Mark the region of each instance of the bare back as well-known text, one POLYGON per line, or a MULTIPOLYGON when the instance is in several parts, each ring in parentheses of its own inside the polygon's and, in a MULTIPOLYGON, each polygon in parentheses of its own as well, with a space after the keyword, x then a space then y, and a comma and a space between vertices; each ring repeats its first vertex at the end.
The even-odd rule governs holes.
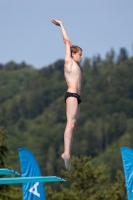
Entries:
POLYGON ((67 63, 65 63, 64 68, 64 75, 68 86, 68 90, 67 91, 69 92, 76 93, 80 95, 81 85, 81 70, 77 63, 71 58, 71 62, 67 63))

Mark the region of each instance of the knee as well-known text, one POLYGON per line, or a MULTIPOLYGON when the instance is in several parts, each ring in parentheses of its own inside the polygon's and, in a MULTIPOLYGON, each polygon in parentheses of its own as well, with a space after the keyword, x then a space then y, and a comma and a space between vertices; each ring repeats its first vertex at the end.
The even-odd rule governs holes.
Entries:
POLYGON ((69 126, 72 128, 70 129, 74 129, 76 125, 76 120, 74 119, 69 122, 69 126))

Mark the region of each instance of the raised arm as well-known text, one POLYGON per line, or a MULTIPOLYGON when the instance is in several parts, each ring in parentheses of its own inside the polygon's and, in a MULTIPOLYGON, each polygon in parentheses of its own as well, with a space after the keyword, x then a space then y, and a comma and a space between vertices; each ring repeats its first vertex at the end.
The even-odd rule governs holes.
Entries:
POLYGON ((67 63, 71 62, 71 52, 70 48, 71 44, 70 38, 69 38, 67 33, 62 22, 62 21, 57 20, 55 19, 51 19, 51 22, 58 26, 62 27, 61 28, 63 40, 66 48, 65 59, 65 63, 67 63))

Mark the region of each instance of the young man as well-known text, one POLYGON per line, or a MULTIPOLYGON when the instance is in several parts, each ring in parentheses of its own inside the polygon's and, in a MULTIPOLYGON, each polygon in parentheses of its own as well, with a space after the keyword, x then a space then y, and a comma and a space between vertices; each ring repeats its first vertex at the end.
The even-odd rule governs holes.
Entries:
POLYGON ((80 47, 76 46, 71 46, 71 43, 69 38, 64 27, 62 22, 58 20, 54 19, 51 19, 51 22, 58 26, 60 26, 61 29, 64 42, 66 51, 64 62, 65 60, 64 67, 64 74, 68 88, 66 94, 65 93, 66 110, 67 122, 64 134, 64 152, 61 156, 63 159, 67 170, 70 170, 70 160, 71 146, 73 138, 73 135, 74 129, 76 125, 80 109, 79 103, 80 105, 81 101, 80 97, 81 83, 81 72, 80 68, 78 64, 82 59, 82 50, 80 47))

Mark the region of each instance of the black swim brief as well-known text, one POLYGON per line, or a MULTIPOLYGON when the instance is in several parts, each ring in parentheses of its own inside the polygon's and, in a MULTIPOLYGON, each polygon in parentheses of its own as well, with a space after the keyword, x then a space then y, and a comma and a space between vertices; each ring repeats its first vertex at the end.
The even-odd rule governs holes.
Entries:
POLYGON ((66 92, 65 97, 65 101, 66 103, 66 99, 69 97, 73 97, 77 98, 78 102, 79 105, 81 102, 80 95, 79 95, 76 93, 66 92))

